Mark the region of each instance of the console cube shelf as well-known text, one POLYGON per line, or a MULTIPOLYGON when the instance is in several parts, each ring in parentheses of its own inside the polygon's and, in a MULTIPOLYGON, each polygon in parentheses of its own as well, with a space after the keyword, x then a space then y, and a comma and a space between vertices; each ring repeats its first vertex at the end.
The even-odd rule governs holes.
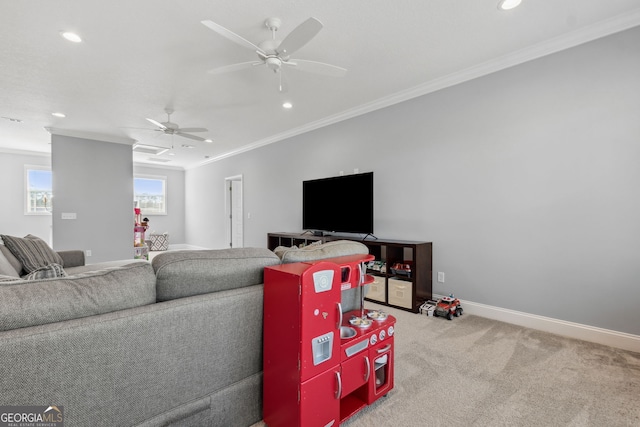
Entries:
POLYGON ((376 280, 371 286, 365 299, 381 304, 417 313, 422 303, 432 298, 432 242, 426 242, 397 240, 365 239, 343 236, 315 236, 310 234, 288 233, 267 233, 268 247, 271 251, 280 246, 304 246, 319 241, 323 243, 336 240, 348 240, 359 241, 368 247, 369 253, 373 255, 379 266, 384 265, 382 270, 369 269, 367 273, 375 276, 376 280), (391 271, 395 263, 409 264, 411 271, 391 271))

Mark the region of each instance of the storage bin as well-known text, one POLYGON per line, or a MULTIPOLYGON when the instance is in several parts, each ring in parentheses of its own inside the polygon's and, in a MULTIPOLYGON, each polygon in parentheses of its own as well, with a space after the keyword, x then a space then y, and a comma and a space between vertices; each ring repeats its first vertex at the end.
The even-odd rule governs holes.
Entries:
POLYGON ((374 282, 370 284, 370 288, 366 295, 367 299, 379 301, 381 302, 385 302, 385 277, 374 276, 374 282))
POLYGON ((168 249, 169 241, 169 235, 166 233, 162 234, 151 234, 150 236, 151 246, 150 251, 165 251, 168 249))
POLYGON ((389 279, 388 282, 389 289, 388 296, 388 300, 389 304, 390 304, 410 309, 413 309, 412 304, 412 284, 411 282, 394 279, 389 279))

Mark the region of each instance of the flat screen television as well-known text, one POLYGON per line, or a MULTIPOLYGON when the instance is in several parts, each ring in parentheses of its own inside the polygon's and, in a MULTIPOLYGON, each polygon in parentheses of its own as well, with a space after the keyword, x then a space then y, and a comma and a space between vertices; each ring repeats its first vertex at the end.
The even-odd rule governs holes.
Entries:
POLYGON ((373 234, 373 208, 374 204, 373 197, 373 172, 303 181, 303 230, 373 234))

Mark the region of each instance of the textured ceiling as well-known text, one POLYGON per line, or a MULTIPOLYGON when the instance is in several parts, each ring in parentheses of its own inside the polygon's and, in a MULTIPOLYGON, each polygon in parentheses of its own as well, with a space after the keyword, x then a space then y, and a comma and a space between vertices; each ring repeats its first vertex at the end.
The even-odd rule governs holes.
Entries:
POLYGON ((640 24, 639 0, 523 0, 522 6, 507 12, 497 10, 497 0, 458 0, 436 1, 398 0, 391 2, 364 0, 305 2, 290 0, 233 0, 180 2, 164 0, 31 0, 1 2, 0 24, 0 150, 50 152, 50 134, 45 128, 77 136, 99 135, 111 140, 132 140, 173 149, 161 155, 134 154, 135 162, 160 164, 149 159, 169 161, 162 165, 188 168, 416 96, 640 24), (345 77, 333 77, 287 68, 284 73, 289 88, 285 94, 278 92, 278 75, 263 67, 215 75, 207 73, 209 69, 257 59, 256 54, 226 39, 200 23, 210 19, 257 45, 271 36, 263 21, 274 16, 283 20, 278 35, 281 39, 311 15, 325 25, 314 39, 291 56, 323 62, 349 69, 345 77), (210 131, 197 134, 214 140, 213 144, 157 133, 145 118, 166 122, 166 107, 176 110, 171 119, 182 127, 206 127, 210 131), (77 31, 85 41, 76 45, 59 36, 63 30, 77 31), (291 111, 281 108, 285 99, 295 104, 291 111), (51 112, 65 112, 66 118, 52 117, 51 112))

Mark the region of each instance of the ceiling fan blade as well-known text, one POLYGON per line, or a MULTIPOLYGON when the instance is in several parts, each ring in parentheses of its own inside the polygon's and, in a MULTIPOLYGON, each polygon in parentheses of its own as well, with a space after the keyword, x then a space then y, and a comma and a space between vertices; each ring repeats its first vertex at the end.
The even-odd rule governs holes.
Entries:
POLYGON ((176 134, 182 137, 183 137, 199 141, 205 141, 205 138, 200 137, 195 135, 193 135, 186 133, 182 133, 181 131, 177 131, 176 134))
POLYGON ((222 36, 242 46, 255 51, 263 53, 265 52, 262 49, 256 45, 245 39, 239 35, 209 20, 202 20, 201 23, 222 36))
POLYGON ((197 132, 206 132, 209 130, 205 128, 181 128, 180 127, 179 132, 186 132, 190 133, 197 132))
POLYGON ((146 118, 146 120, 147 120, 156 126, 162 129, 163 131, 167 129, 167 127, 161 123, 155 120, 150 118, 146 118))
POLYGON ((207 72, 210 74, 220 74, 251 68, 258 65, 263 65, 263 61, 249 61, 251 62, 246 62, 233 64, 212 69, 207 72))
POLYGON ((312 17, 306 20, 285 37, 276 50, 279 55, 286 56, 290 55, 305 45, 323 28, 323 24, 317 19, 312 17))
POLYGON ((296 68, 302 71, 310 72, 335 77, 342 77, 346 75, 347 69, 337 66, 325 63, 314 61, 309 60, 295 59, 295 60, 283 62, 285 64, 296 68))

